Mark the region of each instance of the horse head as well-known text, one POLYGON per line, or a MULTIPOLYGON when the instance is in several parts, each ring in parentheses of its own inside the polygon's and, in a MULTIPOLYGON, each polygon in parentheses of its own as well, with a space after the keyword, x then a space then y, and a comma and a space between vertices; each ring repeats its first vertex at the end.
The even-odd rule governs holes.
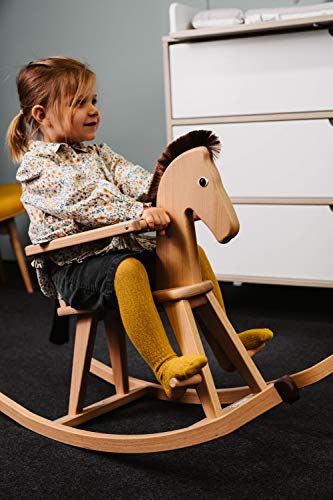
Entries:
POLYGON ((220 141, 211 131, 200 130, 188 133, 170 144, 157 162, 149 194, 147 199, 152 201, 157 198, 156 204, 163 207, 170 215, 172 220, 179 224, 181 219, 192 219, 198 217, 206 224, 220 243, 226 243, 236 236, 239 230, 239 224, 237 216, 230 200, 223 186, 222 181, 214 160, 220 150, 220 141))

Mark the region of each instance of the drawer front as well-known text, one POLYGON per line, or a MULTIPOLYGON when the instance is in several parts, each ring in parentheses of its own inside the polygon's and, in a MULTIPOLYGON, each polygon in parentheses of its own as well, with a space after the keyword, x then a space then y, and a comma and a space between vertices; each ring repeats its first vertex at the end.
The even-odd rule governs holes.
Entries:
POLYGON ((205 250, 214 270, 217 275, 231 275, 313 280, 331 281, 333 285, 333 212, 326 206, 262 206, 242 205, 235 207, 240 223, 240 231, 237 237, 224 246, 216 242, 212 234, 201 221, 196 223, 198 242, 205 250))
POLYGON ((300 121, 262 122, 185 126, 173 127, 173 134, 175 138, 193 129, 205 129, 212 130, 220 138, 222 145, 222 151, 217 163, 224 184, 229 196, 246 197, 276 197, 333 197, 333 128, 328 120, 304 120, 300 121))
POLYGON ((332 90, 333 86, 333 38, 326 29, 318 31, 249 37, 224 40, 177 44, 169 46, 172 107, 173 118, 293 112, 331 110, 333 106, 332 90))

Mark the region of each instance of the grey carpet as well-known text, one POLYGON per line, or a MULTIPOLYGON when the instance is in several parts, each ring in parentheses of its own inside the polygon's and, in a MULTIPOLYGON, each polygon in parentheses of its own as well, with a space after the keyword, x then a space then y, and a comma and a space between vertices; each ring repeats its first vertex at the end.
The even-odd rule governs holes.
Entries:
MULTIPOLYGON (((324 499, 333 498, 333 376, 301 391, 301 399, 292 405, 282 404, 224 438, 187 449, 147 455, 128 455, 106 454, 77 449, 52 441, 26 430, 0 413, 0 499, 170 499, 324 499)), ((7 265, 8 285, 0 288, 1 311, 0 316, 0 391, 37 413, 52 419, 66 413, 72 344, 57 347, 48 342, 48 328, 53 305, 37 291, 34 295, 26 295, 17 272, 16 265, 7 265)), ((333 352, 333 290, 259 285, 245 285, 238 287, 228 284, 221 284, 230 318, 237 330, 265 326, 275 331, 275 338, 255 359, 266 380, 306 368, 333 352)), ((202 417, 202 410, 196 406, 154 401, 145 398, 85 425, 86 429, 119 433, 140 433, 170 430, 189 425, 202 417)), ((153 375, 129 344, 129 365, 131 375, 154 380, 153 375)), ((240 377, 221 372, 208 349, 213 374, 218 387, 235 386, 243 383, 240 377)), ((91 376, 87 403, 109 396, 111 386, 91 376)), ((94 357, 107 362, 106 347, 103 331, 99 329, 94 357)))

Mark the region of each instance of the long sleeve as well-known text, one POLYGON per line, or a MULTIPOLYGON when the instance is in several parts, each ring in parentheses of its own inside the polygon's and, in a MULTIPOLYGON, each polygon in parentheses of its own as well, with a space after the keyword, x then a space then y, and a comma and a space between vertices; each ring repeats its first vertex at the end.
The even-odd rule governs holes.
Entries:
POLYGON ((152 180, 153 174, 142 167, 134 164, 129 161, 122 156, 115 152, 106 144, 102 144, 98 146, 98 151, 108 171, 112 177, 116 186, 117 186, 122 193, 131 197, 136 200, 141 200, 148 192, 152 180))
MULTIPOLYGON (((102 226, 133 219, 139 219, 145 205, 133 196, 136 190, 121 190, 122 178, 120 166, 109 170, 100 155, 96 145, 85 146, 82 142, 72 146, 64 143, 47 143, 40 141, 35 141, 30 144, 30 149, 24 156, 16 177, 23 187, 21 200, 30 218, 29 236, 34 245, 102 226)), ((110 251, 127 249, 133 251, 154 248, 155 244, 143 236, 134 234, 127 234, 60 249, 50 253, 47 257, 43 255, 34 259, 33 265, 36 269, 40 286, 45 296, 56 297, 57 293, 48 269, 49 260, 60 266, 78 262, 82 262, 89 257, 106 253, 110 251)), ((138 194, 141 188, 139 183, 138 194)))
POLYGON ((140 218, 143 208, 143 204, 127 194, 121 192, 117 185, 99 175, 82 170, 81 166, 70 165, 66 166, 59 166, 52 158, 34 155, 33 158, 26 157, 26 164, 22 164, 16 178, 22 182, 23 191, 22 200, 23 204, 38 210, 35 214, 29 213, 32 222, 41 217, 40 212, 63 220, 67 218, 86 228, 93 228, 132 219, 140 218), (28 171, 30 175, 26 176, 28 171))

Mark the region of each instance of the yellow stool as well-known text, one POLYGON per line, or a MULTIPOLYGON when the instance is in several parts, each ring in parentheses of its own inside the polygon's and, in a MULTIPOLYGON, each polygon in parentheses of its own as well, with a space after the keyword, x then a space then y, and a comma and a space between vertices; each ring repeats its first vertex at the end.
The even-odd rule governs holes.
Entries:
MULTIPOLYGON (((0 185, 0 234, 9 234, 12 247, 16 257, 26 289, 30 293, 34 292, 31 281, 23 252, 19 241, 18 234, 15 222, 14 217, 24 212, 25 210, 20 200, 21 194, 21 188, 20 184, 15 183, 11 184, 6 184, 0 185)), ((2 279, 4 278, 3 271, 2 273, 2 279)))

